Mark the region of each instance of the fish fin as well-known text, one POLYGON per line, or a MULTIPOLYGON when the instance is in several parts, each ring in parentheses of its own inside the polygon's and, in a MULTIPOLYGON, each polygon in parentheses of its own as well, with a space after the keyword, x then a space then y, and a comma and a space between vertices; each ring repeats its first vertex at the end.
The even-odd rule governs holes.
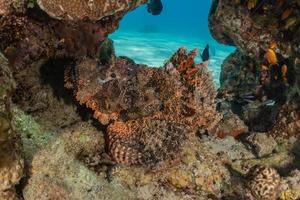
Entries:
POLYGON ((203 62, 210 60, 209 59, 209 45, 207 44, 203 52, 202 53, 201 57, 203 62))

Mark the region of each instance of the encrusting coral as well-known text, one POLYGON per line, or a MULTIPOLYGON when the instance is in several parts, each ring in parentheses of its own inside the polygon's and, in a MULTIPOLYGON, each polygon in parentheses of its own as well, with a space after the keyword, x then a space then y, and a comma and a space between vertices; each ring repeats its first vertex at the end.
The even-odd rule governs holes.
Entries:
POLYGON ((14 89, 15 85, 13 78, 6 59, 1 53, 0 56, 0 194, 3 195, 5 191, 13 188, 16 184, 18 184, 23 175, 23 170, 24 164, 22 159, 19 153, 19 148, 18 139, 15 134, 12 128, 11 123, 11 96, 14 89))
POLYGON ((101 19, 106 17, 111 16, 119 12, 127 12, 143 3, 146 3, 146 0, 127 0, 123 1, 117 0, 119 1, 103 0, 71 0, 67 1, 61 0, 36 0, 41 9, 43 10, 52 17, 58 19, 73 21, 79 21, 89 19, 87 20, 97 21, 101 19))

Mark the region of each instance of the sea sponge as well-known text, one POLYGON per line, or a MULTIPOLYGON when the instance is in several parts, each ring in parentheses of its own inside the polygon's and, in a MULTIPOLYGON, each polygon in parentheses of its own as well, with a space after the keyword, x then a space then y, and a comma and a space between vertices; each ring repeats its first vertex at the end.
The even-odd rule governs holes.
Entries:
POLYGON ((105 17, 114 15, 116 13, 121 12, 125 12, 135 8, 141 4, 146 3, 146 0, 121 0, 123 1, 118 0, 114 1, 108 0, 67 0, 69 1, 61 0, 36 0, 41 9, 43 10, 52 17, 57 19, 75 21, 79 21, 87 19, 94 21, 97 21, 105 17))

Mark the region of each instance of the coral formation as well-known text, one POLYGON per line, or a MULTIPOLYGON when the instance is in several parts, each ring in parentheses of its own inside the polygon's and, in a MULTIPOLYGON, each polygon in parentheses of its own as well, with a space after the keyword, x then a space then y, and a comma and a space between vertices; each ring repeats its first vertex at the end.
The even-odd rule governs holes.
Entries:
POLYGON ((279 189, 281 182, 281 178, 277 171, 274 169, 269 167, 261 166, 255 166, 253 167, 252 167, 247 175, 247 178, 249 181, 247 185, 251 193, 256 199, 261 200, 266 200, 277 199, 280 193, 279 189))
POLYGON ((24 164, 19 151, 20 146, 18 138, 12 128, 11 123, 11 96, 13 91, 15 87, 15 83, 8 65, 6 58, 1 54, 0 55, 0 111, 0 194, 4 196, 4 197, 8 195, 6 191, 7 190, 13 189, 16 184, 18 184, 23 175, 23 170, 24 164))
POLYGON ((9 189, 11 190, 0 191, 0 199, 3 200, 20 200, 19 196, 17 195, 15 190, 9 189))
POLYGON ((215 38, 221 42, 237 46, 237 51, 227 58, 222 67, 221 86, 217 94, 207 68, 208 61, 198 64, 194 61, 198 53, 197 49, 190 52, 181 47, 160 69, 138 64, 126 57, 116 57, 113 42, 107 38, 108 34, 116 30, 122 17, 129 11, 146 2, 146 0, 128 1, 88 0, 80 1, 42 0, 34 1, 12 0, 0 1, 0 50, 9 60, 0 55, 0 199, 18 199, 18 193, 25 199, 219 199, 242 199, 246 196, 253 199, 296 199, 300 197, 299 180, 299 114, 300 61, 299 56, 299 2, 295 0, 274 2, 261 0, 234 1, 214 0, 210 16, 210 27, 215 38), (27 173, 20 187, 15 187, 23 176, 24 164, 19 151, 24 155, 27 173), (239 140, 234 139, 244 133, 248 133, 239 140), (64 85, 72 92, 65 90, 64 85), (94 114, 95 120, 89 115, 94 114))
MULTIPOLYGON (((282 105, 297 101, 299 94, 299 66, 298 62, 299 52, 299 22, 299 3, 296 1, 278 1, 274 2, 262 1, 246 1, 246 3, 238 1, 233 5, 227 1, 221 0, 214 2, 210 15, 210 28, 213 35, 218 41, 227 44, 235 45, 239 49, 225 61, 222 68, 220 96, 226 94, 226 98, 234 112, 238 114, 246 123, 251 131, 270 131, 274 125, 280 123, 281 118, 276 119, 282 105)), ((298 113, 297 109, 293 110, 298 113)))
POLYGON ((300 129, 300 113, 299 100, 295 99, 297 100, 292 100, 287 102, 287 103, 282 106, 279 112, 278 117, 274 126, 269 132, 269 134, 273 135, 275 137, 288 137, 295 136, 299 137, 300 129))
POLYGON ((25 13, 26 9, 26 1, 24 0, 0 0, 0 16, 7 15, 8 15, 12 13, 25 13))
POLYGON ((88 20, 97 21, 102 19, 106 17, 114 15, 119 12, 127 12, 143 3, 146 3, 146 0, 128 0, 124 1, 98 0, 83 0, 85 1, 77 0, 71 0, 67 1, 61 0, 36 0, 41 9, 43 10, 53 18, 66 20, 73 21, 79 21, 88 20))

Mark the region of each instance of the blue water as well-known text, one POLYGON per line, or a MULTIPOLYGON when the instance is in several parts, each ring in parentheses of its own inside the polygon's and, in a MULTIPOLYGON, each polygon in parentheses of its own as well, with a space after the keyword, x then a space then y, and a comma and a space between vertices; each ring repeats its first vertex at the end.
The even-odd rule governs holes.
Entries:
MULTIPOLYGON (((218 87, 221 64, 226 57, 235 50, 235 48, 218 44, 211 36, 208 26, 208 16, 211 0, 162 0, 164 7, 163 12, 158 16, 153 16, 147 12, 146 6, 142 6, 127 14, 122 20, 119 29, 109 37, 114 40, 117 55, 121 56, 125 55, 135 60, 135 62, 149 65, 155 67, 161 67, 167 59, 169 59, 178 48, 183 46, 190 50, 194 48, 199 48, 201 52, 207 43, 210 45, 211 58, 209 68, 213 75, 214 81, 218 87)), ((199 55, 195 61, 200 62, 200 57, 199 55)))

